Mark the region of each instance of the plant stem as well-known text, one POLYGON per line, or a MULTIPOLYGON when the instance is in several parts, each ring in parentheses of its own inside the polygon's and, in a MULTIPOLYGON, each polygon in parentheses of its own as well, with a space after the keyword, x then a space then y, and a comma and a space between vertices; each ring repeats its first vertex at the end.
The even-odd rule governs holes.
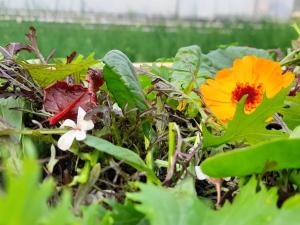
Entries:
POLYGON ((8 129, 4 130, 0 130, 0 136, 4 136, 14 134, 32 135, 45 134, 63 134, 67 132, 69 130, 67 129, 41 129, 31 130, 25 129, 21 130, 13 129, 8 129))
POLYGON ((175 151, 175 144, 176 140, 175 136, 175 132, 174 128, 175 124, 176 123, 172 122, 170 124, 169 122, 169 127, 168 144, 168 168, 170 168, 172 163, 175 151))

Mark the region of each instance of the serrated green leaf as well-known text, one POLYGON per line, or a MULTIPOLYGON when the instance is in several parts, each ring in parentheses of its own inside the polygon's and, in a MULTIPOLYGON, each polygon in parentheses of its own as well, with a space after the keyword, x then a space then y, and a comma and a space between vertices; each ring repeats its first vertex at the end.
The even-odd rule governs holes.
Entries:
POLYGON ((204 126, 203 133, 203 142, 205 147, 217 146, 231 141, 244 140, 250 143, 256 143, 264 140, 268 140, 274 138, 278 138, 288 136, 281 131, 273 130, 266 130, 266 120, 279 110, 283 105, 284 100, 290 88, 282 89, 275 97, 268 99, 265 95, 262 102, 253 112, 247 115, 244 111, 244 104, 246 99, 245 95, 237 105, 236 112, 232 120, 228 122, 226 130, 222 136, 218 136, 212 135, 204 126))
POLYGON ((209 210, 204 203, 198 200, 195 193, 192 179, 188 179, 184 185, 179 185, 173 189, 169 189, 161 187, 157 187, 153 185, 149 184, 139 184, 141 192, 126 195, 132 200, 137 201, 141 203, 136 205, 136 209, 141 212, 144 213, 149 220, 151 225, 198 225, 202 223, 208 215, 206 214, 209 210))
POLYGON ((198 73, 201 61, 201 57, 202 55, 200 47, 196 45, 192 45, 194 46, 191 46, 180 48, 176 54, 174 61, 173 68, 174 72, 172 74, 170 78, 170 82, 176 87, 180 90, 185 90, 190 84, 193 81, 194 85, 199 86, 204 80, 204 78, 200 78, 198 77, 198 73), (200 79, 203 81, 198 81, 198 79, 200 79))
POLYGON ((75 60, 69 64, 62 64, 62 63, 42 65, 43 64, 30 64, 26 62, 20 62, 23 68, 27 69, 30 73, 34 81, 42 87, 44 88, 58 80, 62 80, 66 77, 70 75, 75 75, 86 74, 88 68, 100 62, 97 61, 99 60, 94 59, 94 54, 90 54, 86 59, 81 58, 81 57, 77 60, 75 60))
POLYGON ((116 50, 112 50, 104 56, 103 61, 105 64, 103 72, 104 72, 104 78, 107 87, 110 92, 121 108, 127 107, 128 109, 137 108, 141 111, 145 111, 148 107, 142 89, 138 80, 132 64, 126 55, 120 51, 116 50))
POLYGON ((277 140, 273 140, 269 142, 265 142, 252 146, 223 153, 218 154, 214 156, 210 157, 202 162, 201 167, 202 171, 209 176, 214 177, 221 177, 244 176, 252 174, 265 173, 263 172, 285 169, 296 168, 300 168, 300 153, 299 149, 300 143, 300 139, 281 139, 277 140))
POLYGON ((285 203, 281 209, 277 208, 277 191, 275 187, 268 190, 265 186, 261 185, 259 192, 256 192, 257 186, 257 182, 253 177, 245 186, 241 187, 238 195, 234 198, 233 203, 227 203, 219 210, 215 211, 202 201, 200 201, 194 192, 194 184, 191 180, 186 183, 184 188, 177 188, 169 189, 148 184, 140 184, 139 186, 141 191, 137 193, 128 194, 129 199, 137 201, 136 209, 145 214, 149 220, 151 225, 229 225, 263 225, 286 224, 297 225, 300 218, 299 210, 300 204, 300 199, 298 195, 291 198, 285 203))
POLYGON ((290 129, 293 129, 300 125, 300 115, 299 117, 300 111, 300 94, 295 95, 297 96, 287 96, 287 97, 285 101, 285 107, 280 110, 279 112, 283 115, 283 119, 290 129))
POLYGON ((44 185, 39 186, 39 182, 40 174, 37 162, 30 160, 28 160, 23 163, 22 172, 20 176, 16 176, 12 171, 6 174, 6 192, 1 194, 0 201, 0 225, 12 225, 16 224, 31 225, 36 224, 43 216, 47 210, 47 201, 51 193, 53 186, 53 182, 49 181, 42 184, 44 185), (30 207, 27 206, 30 204, 30 207))
POLYGON ((22 163, 22 170, 16 171, 10 167, 5 170, 0 193, 0 225, 51 225, 55 224, 60 225, 84 225, 101 224, 106 225, 114 223, 108 223, 110 218, 110 212, 106 210, 98 205, 93 205, 87 206, 82 209, 82 217, 77 216, 72 212, 71 197, 71 193, 68 191, 64 191, 61 198, 56 200, 55 204, 49 204, 49 197, 54 193, 54 183, 52 179, 47 179, 41 182, 41 171, 37 161, 30 159, 24 159, 22 163))
POLYGON ((118 146, 115 145, 103 139, 88 135, 84 142, 89 146, 94 148, 102 152, 104 152, 120 160, 123 160, 124 162, 138 170, 146 173, 149 179, 153 180, 154 182, 159 183, 158 179, 153 172, 136 153, 128 149, 118 146))

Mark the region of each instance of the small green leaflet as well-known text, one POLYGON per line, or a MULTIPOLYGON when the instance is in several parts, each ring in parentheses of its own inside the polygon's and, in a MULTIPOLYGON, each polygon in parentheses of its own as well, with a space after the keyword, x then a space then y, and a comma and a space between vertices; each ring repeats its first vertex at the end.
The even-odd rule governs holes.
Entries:
POLYGON ((279 139, 261 143, 251 146, 244 148, 226 152, 218 154, 214 156, 210 157, 202 162, 201 167, 202 171, 206 174, 211 177, 230 177, 237 176, 241 177, 247 175, 263 173, 269 171, 279 170, 283 169, 300 168, 300 153, 299 149, 300 143, 300 139, 287 139, 279 139))
POLYGON ((78 58, 69 64, 65 64, 61 63, 43 65, 41 64, 30 64, 27 62, 20 62, 23 68, 27 69, 35 82, 41 86, 42 88, 46 87, 51 84, 58 80, 62 80, 66 77, 70 75, 77 75, 83 74, 85 75, 89 67, 90 67, 100 62, 98 60, 94 59, 94 54, 90 54, 85 60, 81 57, 78 58))
POLYGON ((260 141, 267 140, 274 138, 278 138, 288 136, 281 131, 273 130, 266 130, 266 120, 279 110, 283 106, 284 100, 290 88, 286 88, 281 90, 277 95, 270 99, 268 99, 265 95, 262 102, 251 114, 246 114, 244 111, 244 104, 246 99, 245 95, 237 105, 236 112, 232 120, 229 121, 223 135, 221 136, 217 136, 213 135, 208 131, 206 127, 203 127, 203 141, 204 147, 218 146, 225 143, 232 141, 238 141, 245 140, 249 143, 256 143, 260 141))
POLYGON ((292 197, 285 202, 281 208, 277 208, 277 188, 267 189, 264 185, 260 185, 260 191, 256 193, 257 187, 257 181, 253 177, 245 186, 241 187, 238 195, 234 198, 233 203, 226 202, 224 206, 219 210, 214 210, 196 196, 194 188, 194 182, 190 179, 183 181, 185 184, 178 185, 174 188, 169 189, 148 184, 139 184, 141 192, 128 194, 128 198, 139 203, 134 207, 139 211, 145 214, 149 220, 151 225, 223 225, 280 225, 285 224, 294 225, 298 225, 300 218, 299 209, 300 211, 300 200, 299 195, 292 197))

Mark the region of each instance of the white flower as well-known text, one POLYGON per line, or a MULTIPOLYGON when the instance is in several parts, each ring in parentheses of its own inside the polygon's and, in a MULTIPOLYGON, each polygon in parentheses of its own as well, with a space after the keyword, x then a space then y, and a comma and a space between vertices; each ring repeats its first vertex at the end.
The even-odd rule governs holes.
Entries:
MULTIPOLYGON (((201 166, 195 166, 196 179, 197 178, 199 180, 209 180, 210 177, 204 173, 203 172, 200 167, 201 166)), ((231 177, 224 177, 226 178, 221 178, 226 181, 230 181, 231 177)))
POLYGON ((197 178, 199 180, 205 180, 209 178, 210 177, 205 174, 203 172, 200 167, 201 166, 195 166, 196 179, 197 178))
POLYGON ((94 128, 94 124, 92 120, 84 120, 86 113, 80 106, 78 109, 77 120, 77 124, 72 120, 69 119, 65 120, 61 126, 61 128, 65 127, 69 127, 72 128, 72 129, 64 134, 59 138, 57 146, 62 150, 69 150, 75 138, 78 141, 83 141, 86 137, 86 132, 94 128))

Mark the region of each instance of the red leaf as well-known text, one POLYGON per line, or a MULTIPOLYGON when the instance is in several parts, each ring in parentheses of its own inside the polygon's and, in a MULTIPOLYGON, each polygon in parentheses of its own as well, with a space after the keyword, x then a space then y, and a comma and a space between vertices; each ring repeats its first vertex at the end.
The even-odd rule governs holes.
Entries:
POLYGON ((96 93, 100 86, 101 87, 103 85, 104 81, 103 75, 101 71, 99 70, 93 69, 89 69, 87 75, 86 79, 89 84, 88 89, 88 90, 91 95, 91 101, 96 104, 97 102, 97 100, 96 93))
POLYGON ((80 106, 87 112, 93 109, 98 104, 97 99, 96 92, 99 88, 104 82, 103 77, 100 71, 96 70, 90 69, 87 75, 87 80, 89 84, 87 89, 83 84, 69 84, 64 81, 58 81, 48 87, 44 89, 44 101, 43 105, 45 110, 55 114, 54 116, 48 118, 49 124, 54 125, 61 120, 66 119, 71 119, 75 120, 77 116, 78 108, 80 106))

